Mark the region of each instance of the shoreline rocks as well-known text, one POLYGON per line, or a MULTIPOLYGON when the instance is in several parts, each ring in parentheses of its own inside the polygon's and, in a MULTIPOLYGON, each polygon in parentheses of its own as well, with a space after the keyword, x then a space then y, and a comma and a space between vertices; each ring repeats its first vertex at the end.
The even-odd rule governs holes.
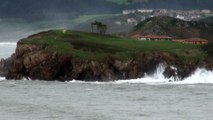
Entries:
POLYGON ((206 60, 202 63, 194 63, 187 61, 182 61, 176 58, 168 53, 164 52, 148 52, 142 53, 134 57, 127 59, 122 60, 111 57, 107 57, 103 59, 82 59, 76 58, 70 55, 66 55, 55 52, 51 52, 46 49, 48 46, 44 45, 20 44, 19 41, 17 45, 16 51, 10 58, 6 59, 2 59, 0 62, 0 76, 5 77, 9 80, 12 79, 19 80, 23 79, 40 80, 52 81, 56 80, 61 81, 73 80, 92 81, 108 81, 132 79, 142 78, 146 75, 152 75, 156 70, 159 64, 163 64, 165 68, 163 72, 164 77, 169 79, 173 78, 176 80, 182 80, 187 77, 188 77, 199 67, 203 67, 208 70, 212 70, 213 66, 213 62, 210 60, 206 60))

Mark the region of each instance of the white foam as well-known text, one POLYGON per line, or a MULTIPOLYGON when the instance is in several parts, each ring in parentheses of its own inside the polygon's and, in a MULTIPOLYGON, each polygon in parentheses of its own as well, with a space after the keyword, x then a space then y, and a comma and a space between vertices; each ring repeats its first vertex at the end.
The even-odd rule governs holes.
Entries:
POLYGON ((69 82, 72 83, 84 83, 101 84, 128 84, 126 83, 135 84, 141 83, 143 84, 154 85, 171 84, 205 84, 213 84, 213 71, 209 71, 201 68, 199 68, 189 77, 181 81, 175 81, 173 78, 167 79, 163 76, 163 73, 165 69, 165 67, 162 63, 157 69, 155 73, 152 75, 145 75, 145 77, 143 78, 134 79, 126 80, 118 80, 114 82, 85 82, 74 80, 69 82))
POLYGON ((15 42, 0 42, 0 45, 12 45, 13 46, 18 44, 15 42))
POLYGON ((213 84, 213 71, 209 71, 205 69, 201 68, 198 68, 191 76, 187 78, 182 81, 179 81, 175 83, 182 84, 213 84))
POLYGON ((5 77, 0 77, 0 81, 5 80, 5 77))
POLYGON ((167 83, 171 80, 170 79, 166 79, 163 74, 164 70, 165 70, 165 66, 162 64, 160 64, 157 68, 154 74, 152 75, 146 75, 144 76, 146 77, 137 79, 125 80, 121 80, 115 82, 119 84, 122 83, 167 83))

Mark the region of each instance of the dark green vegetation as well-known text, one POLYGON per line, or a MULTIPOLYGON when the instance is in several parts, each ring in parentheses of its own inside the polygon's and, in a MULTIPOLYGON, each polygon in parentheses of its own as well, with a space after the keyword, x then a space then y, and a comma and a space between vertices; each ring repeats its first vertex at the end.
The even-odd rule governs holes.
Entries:
POLYGON ((203 46, 202 48, 208 55, 208 57, 213 57, 213 43, 209 43, 209 44, 203 46))
POLYGON ((50 51, 70 55, 82 59, 103 59, 107 57, 111 57, 119 59, 129 59, 133 57, 136 57, 142 53, 155 51, 162 52, 166 52, 182 60, 187 60, 196 62, 201 60, 205 58, 206 54, 200 49, 202 45, 196 45, 176 43, 169 41, 143 41, 135 40, 127 38, 120 38, 112 36, 107 35, 103 35, 91 33, 78 32, 74 31, 54 30, 50 30, 52 31, 43 32, 29 37, 20 41, 19 44, 30 44, 43 45, 47 45, 47 50, 50 51))
POLYGON ((135 33, 148 34, 154 34, 167 35, 178 39, 187 38, 202 38, 206 39, 210 41, 213 41, 213 25, 201 22, 195 21, 191 21, 189 22, 178 19, 173 18, 171 17, 161 16, 159 17, 149 18, 144 21, 139 23, 135 28, 133 32, 135 33))

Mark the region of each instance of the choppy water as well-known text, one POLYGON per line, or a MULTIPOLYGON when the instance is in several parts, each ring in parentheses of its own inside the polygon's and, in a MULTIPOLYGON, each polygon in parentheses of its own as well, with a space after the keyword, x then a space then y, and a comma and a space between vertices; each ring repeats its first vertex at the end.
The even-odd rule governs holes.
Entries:
MULTIPOLYGON (((201 69, 198 69, 194 75, 181 82, 175 82, 171 83, 167 80, 163 78, 161 72, 164 67, 160 66, 154 75, 142 79, 102 83, 97 82, 89 83, 75 81, 69 82, 56 82, 34 81, 8 81, 2 79, 0 82, 0 120, 171 120, 201 120, 199 119, 209 120, 213 119, 213 92, 212 72, 201 69)), ((8 57, 15 49, 15 43, 9 47, 4 44, 0 44, 0 57, 8 57)))

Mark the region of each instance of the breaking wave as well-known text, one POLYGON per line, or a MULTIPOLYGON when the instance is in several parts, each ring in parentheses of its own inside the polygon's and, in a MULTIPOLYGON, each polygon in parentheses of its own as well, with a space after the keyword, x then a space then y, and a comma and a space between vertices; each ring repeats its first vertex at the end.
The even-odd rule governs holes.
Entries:
POLYGON ((140 83, 152 85, 172 84, 213 84, 213 71, 209 71, 205 69, 199 68, 189 77, 183 80, 179 81, 177 81, 173 78, 168 79, 164 77, 163 73, 165 69, 165 66, 162 64, 160 64, 153 75, 146 75, 144 76, 146 77, 137 79, 123 80, 119 80, 112 82, 85 82, 74 80, 69 82, 72 83, 85 83, 102 84, 128 84, 126 83, 132 84, 136 84, 140 83))
POLYGON ((4 77, 0 77, 0 81, 2 80, 6 80, 5 79, 4 77))

